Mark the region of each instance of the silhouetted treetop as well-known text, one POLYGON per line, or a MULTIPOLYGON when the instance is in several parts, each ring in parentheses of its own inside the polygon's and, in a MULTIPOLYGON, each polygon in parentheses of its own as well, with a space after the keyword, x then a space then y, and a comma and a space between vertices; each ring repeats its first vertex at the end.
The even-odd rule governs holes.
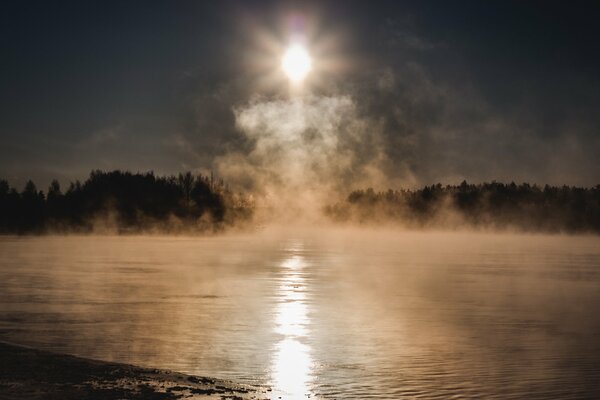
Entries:
POLYGON ((40 232, 49 230, 65 230, 92 231, 97 223, 109 224, 119 231, 136 231, 144 229, 176 229, 197 230, 218 229, 236 219, 247 219, 252 213, 251 202, 239 202, 239 197, 229 192, 222 182, 215 184, 212 179, 189 172, 176 176, 156 177, 153 172, 143 173, 134 173, 119 171, 104 172, 96 169, 85 182, 72 182, 64 195, 57 180, 52 181, 46 196, 29 180, 20 195, 5 182, 0 180, 0 232, 40 232))
POLYGON ((415 190, 391 190, 376 192, 371 188, 351 192, 345 202, 326 207, 326 214, 337 221, 350 221, 364 223, 395 223, 409 227, 450 227, 462 226, 499 228, 503 229, 512 228, 528 231, 600 232, 600 185, 590 188, 582 188, 565 186, 557 187, 546 185, 542 188, 537 185, 493 182, 478 184, 469 184, 465 180, 458 186, 438 184, 415 190))

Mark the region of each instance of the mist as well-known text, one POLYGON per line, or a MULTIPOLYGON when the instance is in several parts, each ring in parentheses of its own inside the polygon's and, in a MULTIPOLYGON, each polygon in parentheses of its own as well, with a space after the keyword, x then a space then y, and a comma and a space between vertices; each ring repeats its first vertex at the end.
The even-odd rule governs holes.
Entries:
POLYGON ((297 400, 430 398, 469 399, 600 399, 600 94, 600 2, 370 1, 267 0, 100 2, 5 1, 0 8, 0 278, 0 399, 55 398, 297 400))
POLYGON ((369 129, 368 124, 357 115, 356 104, 349 96, 305 96, 285 100, 255 101, 235 109, 236 126, 252 144, 250 152, 234 152, 218 157, 215 162, 218 174, 233 185, 241 186, 258 194, 263 208, 268 209, 272 219, 287 218, 291 216, 312 219, 318 218, 320 210, 327 199, 337 195, 353 185, 370 184, 384 181, 383 166, 387 161, 378 132, 369 129))
MULTIPOLYGON (((364 397, 364 392, 394 398, 397 394, 471 398, 494 397, 498 392, 510 397, 593 397, 599 392, 597 363, 599 319, 593 311, 599 306, 598 237, 400 231, 378 227, 325 229, 301 229, 288 225, 284 227, 269 227, 259 232, 202 237, 144 236, 62 236, 17 238, 1 237, 0 286, 3 339, 52 351, 212 377, 249 384, 266 388, 264 398, 317 398, 364 397)), ((54 369, 52 379, 70 372, 68 362, 54 369)), ((11 370, 2 379, 14 379, 11 370)))
MULTIPOLYGON (((366 73, 355 73, 349 82, 315 83, 309 80, 301 91, 274 96, 248 95, 252 100, 231 107, 235 129, 241 138, 213 161, 214 170, 234 187, 239 187, 256 195, 258 220, 276 223, 292 219, 311 223, 324 221, 323 211, 346 200, 352 191, 370 188, 380 191, 416 190, 434 184, 457 185, 466 180, 474 184, 522 182, 537 188, 575 184, 590 189, 597 185, 598 168, 594 162, 595 146, 581 146, 591 132, 585 125, 570 120, 551 128, 539 126, 526 106, 507 113, 495 109, 473 85, 458 86, 438 78, 425 66, 416 62, 408 62, 394 69, 385 67, 366 73)), ((494 227, 516 225, 497 217, 482 216, 477 222, 472 216, 465 219, 450 202, 438 202, 434 226, 471 228, 475 225, 494 227)), ((389 213, 371 210, 380 222, 390 220, 389 213)), ((415 226, 409 214, 403 220, 391 219, 403 226, 415 226)), ((551 213, 558 215, 566 214, 557 208, 551 213)), ((570 230, 559 224, 555 230, 570 230)))
MULTIPOLYGON (((441 15, 424 5, 384 4, 371 11, 365 3, 340 8, 334 4, 264 7, 241 4, 190 6, 189 13, 164 12, 162 6, 148 5, 148 15, 141 16, 130 6, 121 10, 131 18, 138 17, 140 35, 132 35, 128 17, 120 19, 108 29, 108 19, 93 21, 83 33, 73 18, 64 28, 71 34, 61 36, 61 30, 45 29, 49 47, 65 57, 49 57, 32 37, 10 37, 22 45, 5 50, 15 58, 5 82, 2 134, 0 138, 0 175, 19 188, 30 178, 43 188, 56 178, 64 185, 85 177, 91 169, 149 171, 166 176, 184 171, 206 174, 218 169, 241 186, 268 192, 260 176, 281 174, 278 169, 267 172, 269 162, 258 159, 262 150, 253 147, 259 137, 259 128, 241 120, 270 111, 281 116, 269 121, 268 130, 285 135, 281 114, 294 103, 306 103, 297 114, 317 114, 324 121, 332 108, 343 114, 330 128, 318 127, 318 136, 336 137, 339 144, 321 143, 325 155, 333 148, 340 152, 339 166, 323 172, 326 189, 350 182, 345 192, 369 186, 379 189, 413 188, 438 183, 513 181, 534 184, 593 186, 598 183, 600 142, 597 134, 598 118, 595 110, 598 99, 596 24, 589 21, 594 14, 548 6, 545 12, 573 22, 567 30, 553 24, 535 6, 520 4, 488 12, 484 6, 456 7, 441 6, 441 15), (279 68, 280 53, 289 33, 288 16, 299 15, 305 20, 317 68, 308 78, 302 101, 288 97, 286 79, 271 70, 279 68), (27 62, 27 54, 38 54, 47 64, 27 62), (117 48, 103 48, 107 41, 104 31, 117 48), (142 40, 142 33, 164 41, 142 40), (52 105, 59 93, 62 106, 52 105), (527 24, 517 15, 531 15, 527 24), (96 47, 104 50, 96 53, 84 50, 96 47), (42 94, 35 82, 45 82, 42 94), (232 166, 223 165, 227 159, 236 161, 232 166), (275 41, 275 50, 263 50, 275 41), (117 60, 105 68, 107 59, 117 60), (249 167, 251 172, 232 170, 249 167)), ((32 28, 53 24, 23 10, 11 14, 19 24, 32 28)))

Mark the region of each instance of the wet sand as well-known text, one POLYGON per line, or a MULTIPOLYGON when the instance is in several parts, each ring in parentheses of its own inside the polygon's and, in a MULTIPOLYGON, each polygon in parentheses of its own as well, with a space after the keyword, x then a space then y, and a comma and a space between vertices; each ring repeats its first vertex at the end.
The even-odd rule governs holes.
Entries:
POLYGON ((145 399, 149 400, 162 399, 227 399, 236 400, 268 398, 268 389, 239 385, 232 382, 183 374, 165 370, 144 368, 125 364, 106 362, 53 353, 7 343, 0 342, 0 399, 65 399, 145 399))

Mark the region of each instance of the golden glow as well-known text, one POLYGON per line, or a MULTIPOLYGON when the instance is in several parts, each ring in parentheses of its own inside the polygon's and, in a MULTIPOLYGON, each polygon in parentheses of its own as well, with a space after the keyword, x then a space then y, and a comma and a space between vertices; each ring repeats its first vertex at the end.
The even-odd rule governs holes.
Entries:
POLYGON ((312 376, 313 364, 310 346, 305 343, 309 335, 309 326, 310 322, 306 289, 306 282, 304 269, 306 264, 302 256, 296 254, 301 250, 295 246, 287 250, 293 254, 281 263, 282 278, 277 293, 279 300, 275 314, 275 332, 281 336, 281 340, 276 343, 272 366, 273 391, 272 399, 284 399, 299 400, 308 398, 310 394, 309 384, 312 376))
POLYGON ((299 44, 292 44, 286 51, 282 59, 282 69, 293 83, 300 83, 307 75, 310 72, 312 64, 311 59, 306 49, 299 44))
POLYGON ((339 77, 351 68, 358 67, 357 63, 351 63, 345 59, 343 52, 346 40, 343 34, 332 29, 330 24, 324 24, 318 13, 282 12, 276 16, 276 24, 265 24, 251 18, 242 19, 243 30, 248 33, 248 44, 240 54, 240 61, 249 79, 250 89, 257 93, 282 93, 287 89, 290 95, 296 96, 301 93, 312 93, 323 88, 329 88, 333 77, 339 77))
POLYGON ((276 392, 273 397, 278 399, 283 398, 293 400, 302 400, 308 398, 309 391, 307 387, 309 374, 312 367, 312 361, 309 352, 308 346, 295 339, 285 339, 277 344, 277 351, 274 362, 274 376, 273 376, 276 392))

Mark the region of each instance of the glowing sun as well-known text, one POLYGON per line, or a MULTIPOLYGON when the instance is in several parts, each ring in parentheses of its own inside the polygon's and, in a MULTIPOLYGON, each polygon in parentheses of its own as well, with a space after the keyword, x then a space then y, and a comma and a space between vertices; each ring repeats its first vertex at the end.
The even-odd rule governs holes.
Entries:
POLYGON ((287 49, 282 59, 282 69, 293 83, 298 83, 302 81, 311 70, 311 59, 306 49, 302 46, 298 44, 294 44, 287 49))

